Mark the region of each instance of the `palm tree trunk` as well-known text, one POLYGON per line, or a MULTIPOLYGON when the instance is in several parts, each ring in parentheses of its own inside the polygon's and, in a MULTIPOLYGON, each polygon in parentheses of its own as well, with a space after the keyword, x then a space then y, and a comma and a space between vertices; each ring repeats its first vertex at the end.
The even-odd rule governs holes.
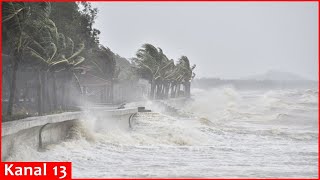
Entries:
POLYGON ((64 75, 62 85, 62 99, 61 104, 63 105, 61 105, 63 108, 63 110, 67 111, 67 110, 69 103, 69 88, 70 90, 69 83, 70 85, 69 78, 70 80, 69 76, 69 72, 65 72, 64 75))
POLYGON ((106 87, 106 102, 109 103, 110 103, 110 85, 105 85, 106 87))
POLYGON ((168 99, 169 92, 169 88, 170 84, 168 82, 165 87, 165 98, 168 99))
POLYGON ((173 94, 175 94, 174 98, 178 97, 180 88, 180 84, 179 83, 175 85, 175 93, 173 94))
POLYGON ((66 104, 65 106, 66 102, 66 99, 65 101, 66 95, 66 84, 68 83, 65 82, 66 80, 64 76, 62 79, 62 85, 61 83, 62 89, 62 97, 61 95, 62 99, 60 97, 60 109, 61 107, 64 111, 66 108, 66 104))
POLYGON ((161 99, 162 88, 162 84, 163 83, 159 82, 158 87, 158 99, 161 99))
POLYGON ((42 79, 41 72, 39 69, 38 74, 38 89, 37 93, 38 91, 37 97, 38 95, 38 115, 42 115, 43 113, 43 111, 42 102, 43 104, 42 99, 42 90, 43 92, 42 87, 42 79))
POLYGON ((16 84, 17 76, 18 64, 17 60, 14 60, 13 62, 12 77, 10 87, 11 85, 10 89, 10 93, 9 100, 8 104, 7 115, 11 116, 12 114, 13 106, 16 93, 16 84))
POLYGON ((114 96, 113 91, 114 93, 113 87, 114 89, 114 84, 113 80, 111 80, 110 91, 109 89, 110 93, 110 100, 111 104, 115 103, 113 102, 114 96))
POLYGON ((71 105, 71 99, 70 94, 71 96, 71 89, 72 79, 73 75, 72 77, 72 72, 67 71, 69 72, 66 73, 67 75, 65 83, 65 95, 66 93, 65 97, 65 101, 64 106, 65 106, 65 110, 69 110, 69 108, 71 105))
POLYGON ((23 101, 26 102, 27 102, 29 92, 29 88, 28 83, 25 83, 25 90, 23 96, 23 101))
POLYGON ((57 108, 57 88, 56 75, 54 71, 52 75, 53 87, 53 106, 54 110, 57 110, 58 106, 57 108))
POLYGON ((43 112, 46 113, 49 111, 48 96, 47 98, 48 92, 47 92, 48 90, 48 86, 47 88, 48 83, 47 72, 42 72, 42 96, 43 112))
POLYGON ((171 86, 170 97, 173 98, 174 98, 175 89, 175 85, 172 83, 171 82, 171 86))
POLYGON ((165 94, 165 91, 166 87, 165 89, 166 85, 165 83, 162 83, 161 97, 163 100, 165 97, 164 98, 165 94))
POLYGON ((164 93, 163 92, 164 88, 164 84, 162 83, 160 83, 160 91, 159 98, 162 99, 163 99, 163 95, 164 93))
POLYGON ((188 99, 190 96, 190 92, 191 84, 188 80, 188 82, 185 82, 184 87, 185 85, 185 95, 188 99))
POLYGON ((107 95, 108 97, 107 90, 107 85, 103 85, 103 90, 102 99, 103 103, 106 103, 107 101, 107 95))
POLYGON ((174 90, 174 94, 173 98, 176 98, 177 96, 177 94, 178 84, 175 84, 174 90))
POLYGON ((151 85, 150 98, 151 100, 154 99, 155 87, 154 79, 153 81, 152 79, 151 85))
POLYGON ((47 109, 49 113, 52 112, 52 108, 51 95, 49 89, 50 91, 49 84, 49 80, 50 78, 48 77, 49 73, 47 71, 45 76, 46 80, 46 86, 44 87, 46 92, 45 97, 46 95, 46 101, 48 109, 47 109))
POLYGON ((180 82, 177 86, 177 93, 176 97, 179 97, 180 93, 179 95, 181 87, 181 86, 180 82))
POLYGON ((155 95, 155 99, 158 99, 159 97, 159 84, 157 82, 156 85, 155 92, 156 90, 155 95))

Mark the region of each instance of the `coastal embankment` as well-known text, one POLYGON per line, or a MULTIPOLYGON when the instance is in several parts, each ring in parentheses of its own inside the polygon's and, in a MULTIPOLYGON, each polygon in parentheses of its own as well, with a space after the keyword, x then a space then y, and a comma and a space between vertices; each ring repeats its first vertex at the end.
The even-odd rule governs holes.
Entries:
POLYGON ((95 107, 87 108, 83 111, 75 112, 67 112, 58 114, 42 116, 32 117, 27 118, 14 121, 6 122, 2 123, 2 160, 5 161, 10 154, 14 151, 15 147, 22 143, 27 146, 41 150, 46 146, 52 144, 58 143, 64 140, 73 136, 72 128, 86 121, 90 118, 91 121, 94 118, 96 122, 100 122, 93 128, 98 128, 104 124, 111 124, 119 126, 123 128, 129 128, 129 123, 130 117, 138 111, 137 108, 131 107, 133 108, 118 109, 107 107, 99 106, 101 107, 95 107))

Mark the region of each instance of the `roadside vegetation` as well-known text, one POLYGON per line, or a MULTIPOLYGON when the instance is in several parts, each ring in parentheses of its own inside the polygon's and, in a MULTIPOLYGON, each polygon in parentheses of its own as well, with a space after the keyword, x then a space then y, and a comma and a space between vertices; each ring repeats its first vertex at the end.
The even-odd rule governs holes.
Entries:
POLYGON ((161 48, 157 48, 150 44, 144 44, 137 52, 135 57, 128 60, 113 52, 106 46, 101 44, 99 40, 100 31, 93 27, 99 10, 92 7, 90 3, 86 2, 55 3, 43 2, 26 3, 22 2, 2 2, 2 50, 2 77, 3 81, 2 100, 3 109, 2 116, 4 121, 19 119, 24 117, 49 114, 67 111, 80 110, 77 106, 85 101, 100 103, 114 104, 130 100, 128 93, 138 98, 139 91, 141 96, 147 93, 150 99, 162 99, 180 97, 190 97, 191 80, 195 77, 194 71, 195 65, 191 65, 189 59, 185 56, 181 56, 176 63, 165 55, 161 48), (139 79, 146 79, 150 87, 139 86, 139 79))

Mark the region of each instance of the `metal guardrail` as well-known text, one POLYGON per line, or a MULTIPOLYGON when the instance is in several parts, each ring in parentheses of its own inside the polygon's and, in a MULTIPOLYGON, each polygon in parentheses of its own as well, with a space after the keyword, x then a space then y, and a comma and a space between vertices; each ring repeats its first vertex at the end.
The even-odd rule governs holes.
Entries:
POLYGON ((137 108, 121 109, 107 109, 102 107, 98 107, 96 108, 92 108, 85 111, 72 112, 68 112, 57 114, 42 116, 30 117, 23 119, 14 121, 4 122, 2 124, 2 132, 1 137, 8 135, 13 134, 25 129, 30 129, 28 128, 39 126, 43 126, 48 123, 56 123, 66 121, 68 120, 79 119, 82 117, 83 113, 92 112, 92 113, 101 112, 107 113, 111 116, 120 116, 126 114, 132 114, 137 112, 137 108))
POLYGON ((42 132, 45 127, 46 126, 52 123, 47 123, 41 127, 39 131, 39 144, 38 148, 39 150, 43 150, 43 145, 42 136, 42 132))
POLYGON ((130 115, 129 120, 129 128, 132 129, 132 118, 138 113, 134 113, 130 115))

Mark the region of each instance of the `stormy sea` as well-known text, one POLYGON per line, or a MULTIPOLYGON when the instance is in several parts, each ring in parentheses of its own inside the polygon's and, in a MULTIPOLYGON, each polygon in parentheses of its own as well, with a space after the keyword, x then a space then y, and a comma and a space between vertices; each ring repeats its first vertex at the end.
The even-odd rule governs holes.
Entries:
POLYGON ((58 144, 48 146, 45 151, 39 151, 21 144, 11 155, 7 161, 72 161, 72 177, 208 177, 212 178, 219 177, 278 177, 282 178, 291 177, 316 178, 318 174, 318 89, 305 89, 240 90, 230 87, 220 87, 207 90, 199 89, 192 89, 192 98, 178 104, 178 100, 130 102, 126 104, 126 108, 144 105, 152 112, 139 112, 132 119, 132 128, 128 129, 115 126, 110 122, 107 127, 94 128, 100 125, 95 120, 94 115, 88 115, 80 126, 73 128, 74 133, 81 132, 76 138, 70 139, 58 144), (167 112, 165 106, 172 108, 176 112, 167 112))

